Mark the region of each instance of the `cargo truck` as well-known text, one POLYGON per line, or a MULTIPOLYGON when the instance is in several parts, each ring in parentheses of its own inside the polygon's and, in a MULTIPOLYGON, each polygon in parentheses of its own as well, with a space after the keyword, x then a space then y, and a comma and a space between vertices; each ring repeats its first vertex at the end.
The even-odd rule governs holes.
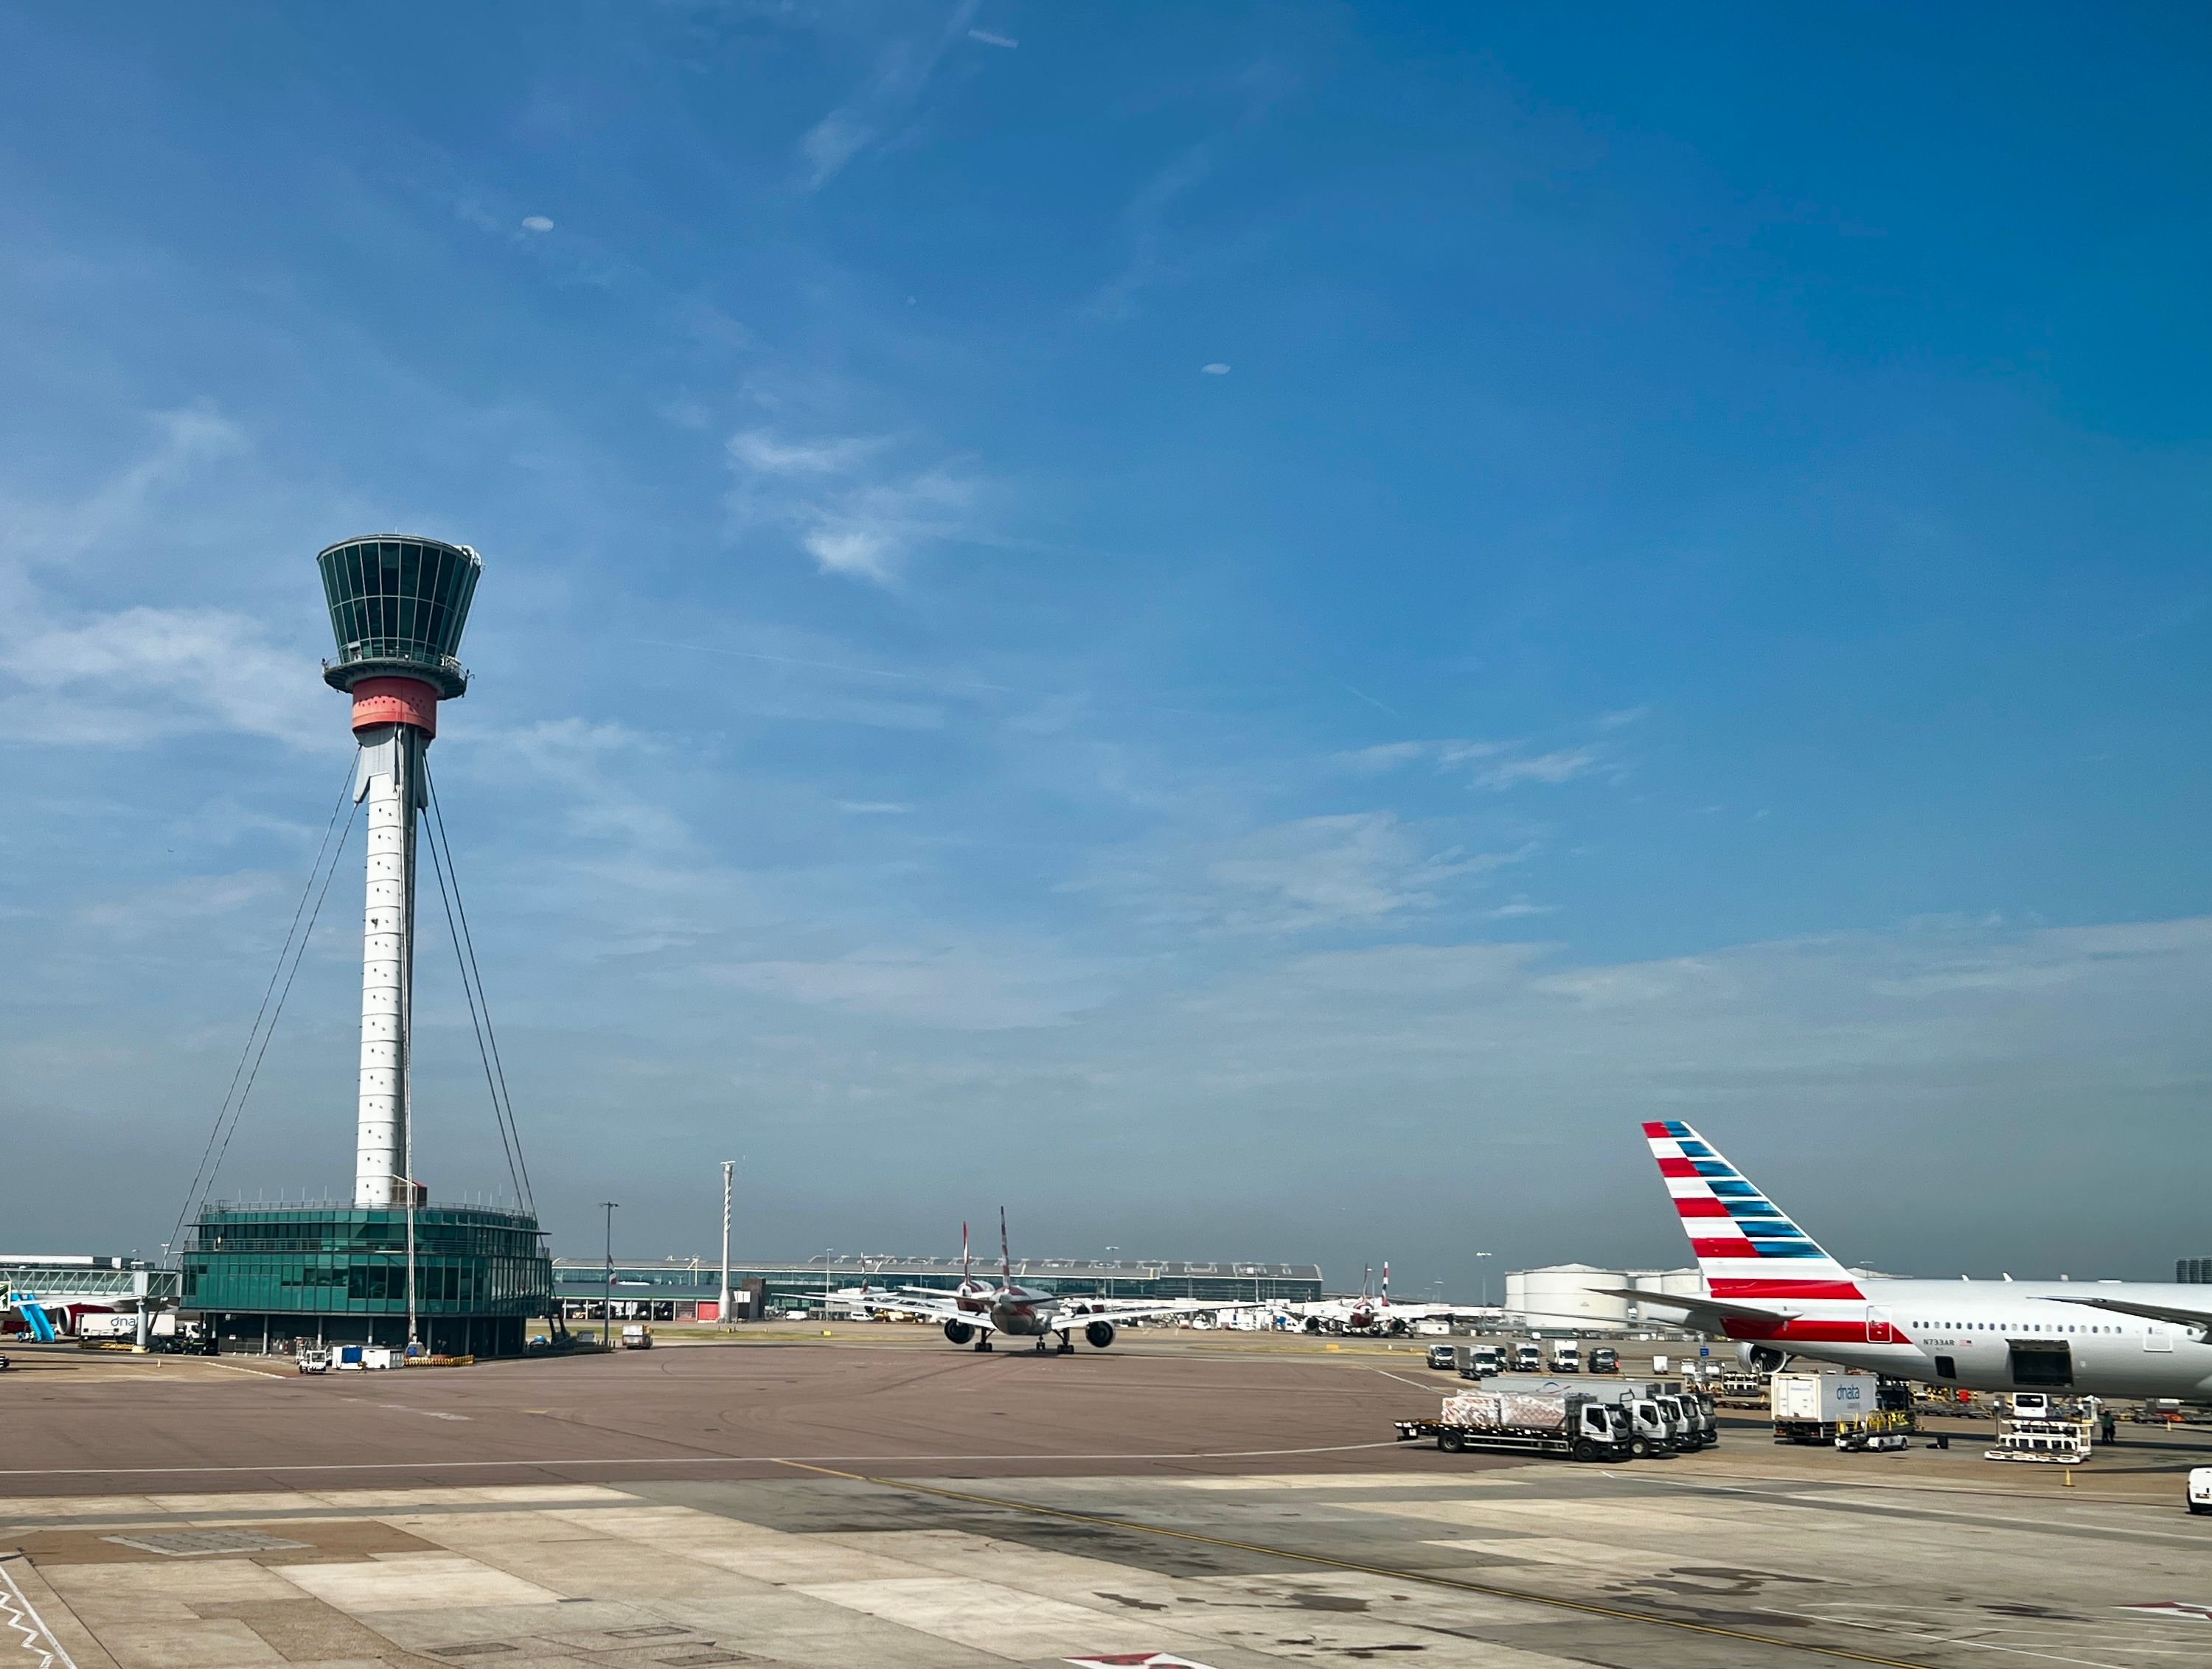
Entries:
POLYGON ((1842 1447, 1893 1447, 1852 1441, 1876 1435, 1908 1432, 1912 1429, 1911 1388, 1901 1382, 1887 1382, 1863 1371, 1831 1369, 1823 1371, 1782 1371, 1771 1375, 1767 1388, 1776 1441, 1803 1444, 1842 1442, 1842 1447))
POLYGON ((1611 1347, 1595 1347, 1591 1351, 1587 1371, 1595 1375, 1612 1375, 1620 1372, 1619 1352, 1611 1347))
POLYGON ((1572 1341, 1562 1341, 1553 1344, 1551 1352, 1550 1369, 1553 1374, 1571 1375, 1579 1374, 1583 1369, 1579 1343, 1572 1341))
POLYGON ((1532 1374, 1543 1371, 1541 1347, 1536 1343, 1532 1341, 1516 1342, 1510 1349, 1510 1361, 1512 1372, 1532 1374))
POLYGON ((1622 1460, 1633 1452, 1628 1417, 1620 1407, 1579 1393, 1538 1394, 1494 1392, 1486 1388, 1444 1397, 1437 1419, 1396 1422, 1398 1441, 1432 1438, 1443 1452, 1492 1451, 1548 1455, 1585 1461, 1622 1460))
POLYGON ((1704 1446, 1701 1433, 1686 1421, 1682 1411, 1656 1381, 1626 1381, 1577 1376, 1516 1374, 1499 1376, 1485 1383, 1484 1390, 1535 1395, 1583 1395, 1620 1408, 1627 1417, 1630 1456, 1639 1459, 1666 1455, 1704 1446))

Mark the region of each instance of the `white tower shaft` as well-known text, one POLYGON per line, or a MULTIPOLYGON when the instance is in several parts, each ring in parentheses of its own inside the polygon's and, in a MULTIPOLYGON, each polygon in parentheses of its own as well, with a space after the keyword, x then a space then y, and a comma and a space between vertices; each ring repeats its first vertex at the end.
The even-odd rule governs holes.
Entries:
POLYGON ((357 731, 361 754, 354 798, 368 800, 367 871, 355 1205, 368 1208, 404 1205, 410 1194, 410 1029, 417 810, 422 804, 422 756, 428 736, 412 724, 372 725, 357 731))

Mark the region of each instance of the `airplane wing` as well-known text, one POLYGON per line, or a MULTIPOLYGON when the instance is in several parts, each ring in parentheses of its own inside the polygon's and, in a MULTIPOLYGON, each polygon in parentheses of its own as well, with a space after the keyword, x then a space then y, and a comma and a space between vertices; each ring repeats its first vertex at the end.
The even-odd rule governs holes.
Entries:
POLYGON ((2212 1330, 2212 1308, 2188 1308, 2104 1297, 2064 1297, 2045 1294, 2056 1302, 2099 1308, 2103 1310, 2202 1330, 2212 1330))
POLYGON ((1100 1299, 1079 1299, 1061 1306, 1056 1314, 1080 1322, 1094 1319, 1115 1321, 1164 1316, 1188 1316, 1233 1309, 1262 1308, 1251 1300, 1214 1303, 1182 1300, 1148 1304, 1135 1302, 1100 1299))
POLYGON ((989 1310, 972 1311, 961 1309, 949 1294, 938 1294, 934 1298, 922 1296, 903 1296, 893 1294, 872 1295, 854 1307, 897 1314, 910 1314, 938 1321, 957 1320, 983 1332, 996 1331, 996 1323, 990 1319, 989 1310))
POLYGON ((1800 1312, 1786 1305, 1759 1306, 1689 1295, 1661 1295, 1644 1290, 1593 1290, 1603 1295, 1636 1301, 1640 1306, 1683 1311, 1689 1318, 1685 1325, 1696 1330, 1725 1336, 1725 1322, 1733 1320, 1772 1323, 1788 1320, 1800 1312))

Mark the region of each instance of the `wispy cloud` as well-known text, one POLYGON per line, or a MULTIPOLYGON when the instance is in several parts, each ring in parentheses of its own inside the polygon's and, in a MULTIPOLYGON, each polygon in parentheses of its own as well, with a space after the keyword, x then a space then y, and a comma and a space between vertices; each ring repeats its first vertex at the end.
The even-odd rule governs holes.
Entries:
MULTIPOLYGON (((1234 123, 1182 150, 1149 178, 1131 197, 1121 213, 1127 252, 1119 270, 1094 293, 1088 310, 1097 318, 1117 320, 1133 317, 1140 292, 1181 276, 1185 261, 1171 252, 1170 213, 1179 201, 1213 174, 1224 149, 1236 138, 1263 120, 1271 107, 1294 83, 1278 64, 1263 62, 1249 66, 1239 78, 1237 92, 1245 107, 1234 123)), ((1225 374, 1227 365, 1204 367, 1213 374, 1225 374)))
POLYGON ((1557 786, 1589 774, 1605 762, 1599 749, 1573 746, 1533 753, 1519 743, 1464 739, 1406 740, 1370 746, 1335 756, 1340 768, 1373 775, 1425 762, 1440 772, 1464 772, 1470 786, 1502 791, 1530 783, 1557 786))
POLYGON ((51 503, 12 500, 0 507, 8 531, 0 539, 0 725, 18 742, 137 746, 168 736, 216 731, 265 737, 307 749, 327 744, 329 712, 311 656, 282 645, 262 621, 239 610, 211 606, 138 606, 105 611, 76 604, 58 580, 121 550, 153 547, 167 537, 160 525, 162 505, 203 474, 251 451, 244 432, 210 409, 198 407, 154 415, 156 440, 144 455, 76 501, 51 503))
POLYGON ((883 458, 890 442, 879 436, 830 436, 793 440, 757 428, 732 437, 727 452, 740 477, 729 503, 738 524, 766 522, 787 527, 823 573, 842 574, 886 586, 896 580, 918 549, 961 531, 977 494, 975 482, 946 462, 906 469, 868 469, 883 458))
POLYGON ((938 950, 869 949, 823 960, 763 960, 726 964, 709 970, 709 976, 729 986, 808 1006, 951 1030, 991 1031, 1059 1025, 1103 999, 1112 987, 1104 968, 1036 945, 975 942, 938 950))
POLYGON ((1018 40, 1006 35, 981 28, 972 28, 968 31, 968 38, 981 44, 1008 50, 1018 49, 1018 40))
POLYGON ((819 190, 835 178, 852 160, 902 122, 922 91, 949 45, 967 34, 979 0, 966 0, 955 8, 946 26, 927 36, 899 38, 883 47, 870 74, 842 102, 823 117, 801 138, 797 148, 808 191, 819 190))
POLYGON ((1420 916, 1444 906, 1456 886, 1528 858, 1535 848, 1475 853, 1458 846, 1437 847, 1426 834, 1385 810, 1297 819, 1225 838, 1160 842, 1120 856, 1081 889, 1105 889, 1154 924, 1236 933, 1285 934, 1325 929, 1379 928, 1420 916))

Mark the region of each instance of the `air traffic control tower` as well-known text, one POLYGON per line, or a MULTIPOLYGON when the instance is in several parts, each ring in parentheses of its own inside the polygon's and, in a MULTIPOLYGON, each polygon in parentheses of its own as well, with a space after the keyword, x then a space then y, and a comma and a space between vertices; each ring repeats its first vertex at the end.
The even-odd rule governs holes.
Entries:
POLYGON ((325 548, 317 559, 338 653, 323 667, 325 682, 352 696, 351 727, 359 749, 353 798, 367 809, 367 870, 355 1172, 351 1205, 206 1205, 183 1257, 181 1308, 197 1311, 225 1338, 244 1343, 312 1337, 322 1343, 407 1344, 410 1325, 422 1348, 442 1354, 510 1354, 521 1350, 526 1319, 551 1314, 551 1269, 532 1211, 432 1205, 413 1167, 411 1071, 417 829, 427 799, 426 760, 441 701, 462 696, 469 679, 456 654, 483 565, 472 549, 422 537, 393 535, 353 537, 325 548))

